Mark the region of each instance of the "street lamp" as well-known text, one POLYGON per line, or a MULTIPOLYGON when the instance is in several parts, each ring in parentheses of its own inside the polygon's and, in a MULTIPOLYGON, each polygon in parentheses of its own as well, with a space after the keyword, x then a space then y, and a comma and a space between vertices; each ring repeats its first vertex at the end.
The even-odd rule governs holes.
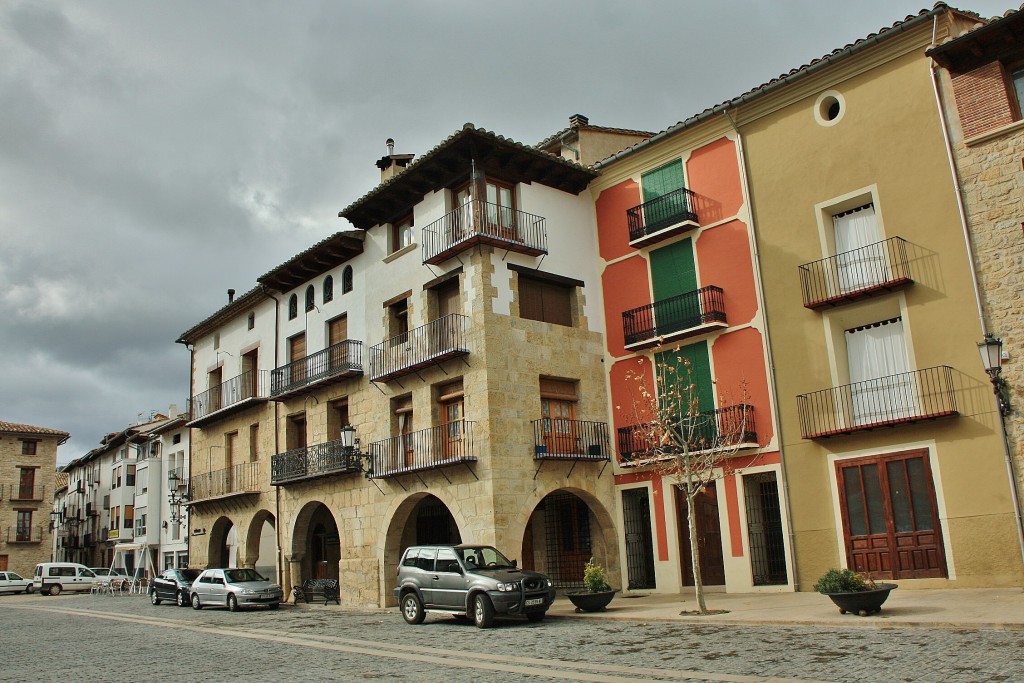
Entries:
POLYGON ((340 438, 343 454, 348 464, 355 460, 360 471, 380 490, 380 487, 371 479, 372 471, 372 462, 369 457, 369 454, 362 451, 359 438, 355 436, 355 429, 350 423, 341 428, 340 433, 340 438))
POLYGON ((983 342, 977 344, 987 374, 989 375, 998 404, 1001 415, 1005 417, 1011 413, 1012 409, 1010 405, 1008 385, 1001 374, 1002 352, 1003 341, 995 337, 989 332, 985 337, 983 342))

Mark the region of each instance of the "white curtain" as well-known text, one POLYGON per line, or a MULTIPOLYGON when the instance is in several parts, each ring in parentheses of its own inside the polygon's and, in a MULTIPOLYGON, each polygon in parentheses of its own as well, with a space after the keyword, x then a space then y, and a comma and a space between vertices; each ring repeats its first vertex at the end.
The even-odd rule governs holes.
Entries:
POLYGON ((856 329, 845 331, 851 386, 851 405, 854 423, 858 425, 870 424, 905 418, 916 414, 918 403, 914 378, 907 374, 909 369, 901 319, 897 318, 856 329))
POLYGON ((835 233, 836 262, 838 290, 843 293, 865 289, 885 282, 890 279, 888 261, 885 255, 884 245, 879 244, 880 239, 873 205, 866 206, 833 217, 835 233))

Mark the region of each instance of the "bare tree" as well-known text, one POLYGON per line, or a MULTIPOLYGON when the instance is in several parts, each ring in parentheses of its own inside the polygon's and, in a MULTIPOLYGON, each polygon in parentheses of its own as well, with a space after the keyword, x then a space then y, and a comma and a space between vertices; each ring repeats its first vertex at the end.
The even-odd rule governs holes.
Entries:
POLYGON ((662 357, 654 366, 656 389, 648 379, 643 360, 638 361, 638 369, 628 371, 626 377, 631 396, 631 404, 628 409, 635 424, 632 438, 636 448, 631 461, 638 467, 649 467, 660 475, 670 478, 686 496, 690 554, 698 607, 701 614, 708 614, 700 568, 700 550, 696 527, 695 499, 709 483, 734 472, 728 458, 743 448, 757 447, 752 408, 747 402, 748 394, 745 384, 738 387, 741 401, 731 402, 720 392, 718 409, 702 409, 698 385, 694 380, 691 361, 680 353, 678 348, 662 357))

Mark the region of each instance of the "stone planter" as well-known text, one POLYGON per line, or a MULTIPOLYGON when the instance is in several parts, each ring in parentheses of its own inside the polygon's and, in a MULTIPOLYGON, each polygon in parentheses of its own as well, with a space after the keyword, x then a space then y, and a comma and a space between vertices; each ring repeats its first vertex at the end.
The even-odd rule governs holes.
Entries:
POLYGON ((841 614, 854 613, 863 616, 880 612, 882 605, 889 596, 890 591, 897 588, 897 584, 877 583, 875 589, 866 591, 838 593, 825 593, 839 609, 841 614))
POLYGON ((603 611, 612 600, 616 591, 613 590, 597 592, 585 592, 567 593, 566 596, 576 607, 576 612, 592 612, 603 611))

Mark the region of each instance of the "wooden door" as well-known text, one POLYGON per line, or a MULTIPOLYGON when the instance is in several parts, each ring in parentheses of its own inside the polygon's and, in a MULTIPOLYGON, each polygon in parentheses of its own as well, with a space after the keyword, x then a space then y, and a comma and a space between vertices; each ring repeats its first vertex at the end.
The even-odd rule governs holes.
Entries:
POLYGON ((19 493, 19 498, 24 500, 35 499, 34 491, 35 468, 24 468, 20 470, 19 493))
POLYGON ((258 350, 254 350, 247 353, 242 356, 242 366, 243 378, 242 383, 243 399, 258 396, 258 350))
MULTIPOLYGON (((695 521, 699 552, 698 563, 704 585, 725 585, 724 561, 716 483, 711 481, 695 499, 696 516, 695 521)), ((691 586, 695 584, 692 568, 692 561, 687 513, 688 507, 685 492, 676 487, 680 552, 684 585, 691 586)))
POLYGON ((335 369, 347 366, 349 362, 348 355, 348 345, 340 345, 348 339, 347 315, 343 315, 328 322, 328 329, 329 363, 330 369, 335 369))
POLYGON ((289 361, 291 364, 291 375, 290 384, 299 383, 305 381, 306 375, 306 365, 304 361, 306 354, 306 340, 305 333, 289 338, 288 342, 289 350, 289 361))
POLYGON ((847 564, 851 569, 885 579, 947 577, 947 570, 927 451, 910 451, 884 456, 836 462, 847 564))

